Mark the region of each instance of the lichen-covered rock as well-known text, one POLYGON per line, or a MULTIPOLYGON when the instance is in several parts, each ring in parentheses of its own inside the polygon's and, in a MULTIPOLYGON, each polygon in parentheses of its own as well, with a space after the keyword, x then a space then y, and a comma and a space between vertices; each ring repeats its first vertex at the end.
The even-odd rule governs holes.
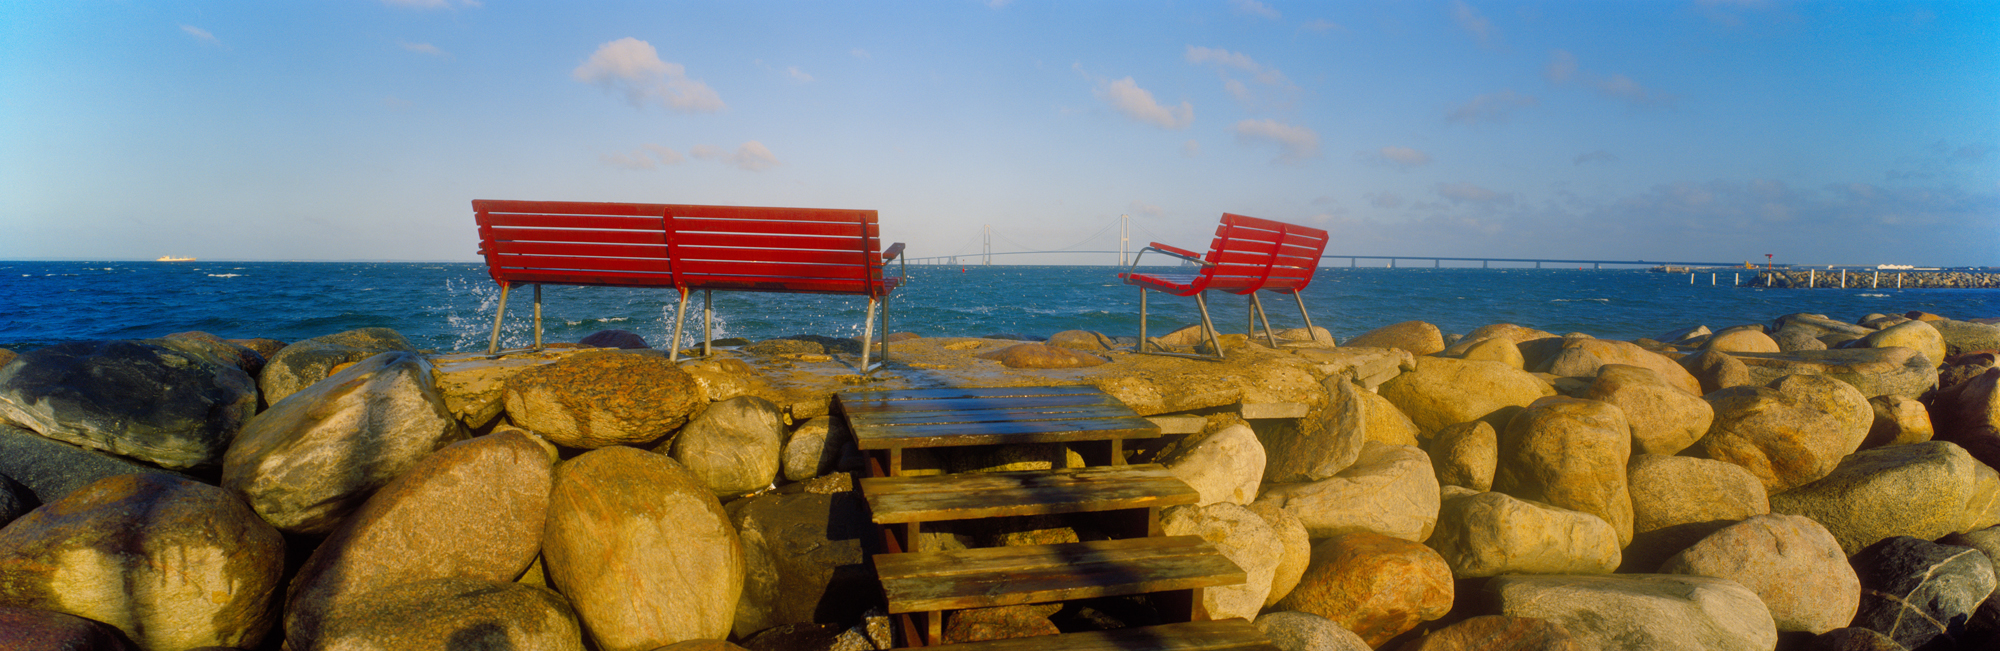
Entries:
POLYGON ((1684 574, 1730 579, 1755 592, 1768 608, 1778 631, 1822 633, 1845 626, 1853 620, 1861 591, 1860 582, 1838 543, 1823 526, 1807 517, 1766 513, 1721 529, 1667 560, 1658 571, 1667 574, 1684 574))
POLYGON ((1379 327, 1351 338, 1344 344, 1349 347, 1373 347, 1402 349, 1419 356, 1428 355, 1442 351, 1446 348, 1441 331, 1434 325, 1421 321, 1407 321, 1379 327))
POLYGON ((566 461, 557 468, 544 537, 543 561, 558 590, 571 601, 592 638, 604 651, 642 651, 690 639, 724 639, 730 632, 745 583, 744 554, 739 536, 711 490, 670 458, 630 447, 614 446, 591 451, 566 461))
POLYGON ((284 540, 235 496, 213 486, 159 474, 133 474, 103 478, 28 514, 0 531, 0 604, 61 612, 117 627, 141 649, 178 650, 209 646, 255 648, 273 626, 276 593, 284 566, 284 540))
POLYGON ((1870 429, 1862 445, 1863 449, 1892 445, 1924 442, 1933 439, 1934 430, 1929 411, 1923 403, 1912 398, 1890 395, 1870 398, 1869 402, 1873 417, 1870 429))
POLYGON ((1538 400, 1514 416, 1499 437, 1499 458, 1494 480, 1494 489, 1514 496, 1595 515, 1611 525, 1617 533, 1621 546, 1632 539, 1632 507, 1625 470, 1631 454, 1630 428, 1619 409, 1608 403, 1564 397, 1549 397, 1538 400))
POLYGON ((1359 636, 1328 619, 1314 614, 1295 611, 1276 611, 1256 617, 1252 624, 1281 651, 1370 651, 1370 646, 1359 636))
POLYGON ((1314 548, 1312 562, 1299 586, 1276 606, 1281 610, 1299 611, 1323 617, 1355 633, 1373 648, 1425 621, 1438 619, 1450 610, 1455 592, 1450 569, 1434 550, 1417 543, 1366 532, 1339 534, 1320 541, 1314 548))
POLYGON ((0 422, 10 421, 50 438, 178 469, 215 465, 241 427, 256 411, 258 399, 255 383, 239 366, 210 355, 154 343, 122 340, 71 342, 33 350, 0 368, 0 422))
POLYGON ((550 363, 551 359, 565 357, 583 349, 571 349, 562 351, 547 351, 538 355, 517 354, 493 358, 481 353, 461 353, 427 357, 433 368, 433 382, 443 397, 447 408, 467 430, 479 430, 499 420, 504 412, 506 382, 515 375, 529 369, 550 363))
POLYGON ((1102 357, 1063 347, 1037 343, 1024 343, 976 356, 982 359, 994 360, 1009 368, 1052 369, 1089 367, 1104 364, 1107 360, 1102 357))
POLYGON ((1613 527, 1595 515, 1522 500, 1496 491, 1443 500, 1435 533, 1425 542, 1449 564, 1455 577, 1462 579, 1513 574, 1584 574, 1613 572, 1620 564, 1620 541, 1613 527))
POLYGON ((1704 395, 1729 387, 1751 385, 1748 368, 1739 360, 1723 352, 1710 350, 1683 357, 1678 361, 1698 382, 1704 395))
POLYGON ((1977 462, 1960 447, 1946 442, 1936 441, 1864 450, 1849 456, 1831 473, 1817 481, 1769 497, 1772 512, 1807 516, 1824 525, 1839 541, 1844 552, 1851 555, 1888 537, 1908 536, 1931 540, 1952 532, 1961 523, 1978 478, 1977 462))
POLYGON ((1524 407, 1542 397, 1556 394, 1554 389, 1531 374, 1498 362, 1474 361, 1425 356, 1416 358, 1416 368, 1383 383, 1379 392, 1415 423, 1424 438, 1449 425, 1492 417, 1497 418, 1508 407, 1524 407))
POLYGON ((770 401, 752 396, 741 396, 712 405, 684 428, 671 442, 672 456, 720 497, 739 495, 763 489, 773 484, 781 468, 783 446, 788 433, 783 424, 782 410, 770 401))
POLYGON ((1285 544, 1266 520, 1237 503, 1218 502, 1204 506, 1184 505, 1165 508, 1161 514, 1161 527, 1166 536, 1196 535, 1209 542, 1245 572, 1246 582, 1235 585, 1211 587, 1203 590, 1203 602, 1210 616, 1215 619, 1254 618, 1263 608, 1271 591, 1275 574, 1285 553, 1285 544))
POLYGON ((856 444, 843 419, 836 420, 826 416, 819 416, 806 421, 792 431, 784 446, 782 466, 784 479, 791 481, 803 481, 840 470, 842 461, 850 457, 859 459, 856 444))
POLYGON ((1627 468, 1634 515, 1634 540, 1625 548, 1623 570, 1630 572, 1654 572, 1664 560, 1729 524, 1770 512, 1770 503, 1763 484, 1742 467, 1726 462, 1688 457, 1635 454, 1627 468))
POLYGON ((1530 369, 1567 377, 1595 377, 1600 367, 1606 364, 1620 364, 1645 368, 1654 371, 1664 382, 1691 393, 1701 392, 1700 383, 1674 360, 1628 342, 1586 338, 1565 338, 1559 351, 1539 365, 1530 369))
POLYGON ((1476 341, 1464 349, 1463 353, 1455 356, 1461 359, 1491 361, 1502 363, 1512 368, 1523 369, 1525 365, 1525 360, 1517 344, 1512 340, 1500 337, 1494 337, 1476 341))
POLYGON ((1701 347, 1705 350, 1711 350, 1728 353, 1743 352, 1771 353, 1780 352, 1779 344, 1759 328, 1757 329, 1737 329, 1727 330, 1710 337, 1701 347))
POLYGON ((1937 364, 1913 349, 1892 346, 1888 348, 1858 348, 1772 353, 1738 353, 1733 356, 1746 365, 1752 384, 1765 385, 1781 377, 1797 374, 1825 375, 1852 385, 1866 397, 1882 395, 1900 395, 1919 398, 1937 384, 1937 364))
POLYGON ((1267 502, 1300 518, 1313 538, 1323 538, 1346 532, 1365 531, 1421 542, 1431 534, 1440 504, 1440 490, 1428 457, 1419 448, 1394 446, 1368 441, 1356 463, 1336 476, 1317 482, 1269 485, 1257 502, 1267 502))
POLYGON ((1885 328, 1865 336, 1856 342, 1856 347, 1878 348, 1901 347, 1918 351, 1934 366, 1941 363, 1946 357, 1946 347, 1944 338, 1932 323, 1921 321, 1908 321, 1903 323, 1885 328))
POLYGON ((1247 504, 1257 497, 1267 460, 1266 449, 1250 426, 1238 418, 1225 423, 1211 423, 1204 434, 1192 437, 1166 454, 1160 462, 1168 471, 1197 491, 1202 505, 1224 502, 1247 504))
POLYGON ((1399 648, 1398 651, 1586 651, 1584 647, 1560 624, 1552 620, 1532 617, 1518 617, 1499 615, 1487 615, 1469 618, 1431 632, 1423 637, 1399 648))
POLYGON ((507 380, 505 399, 507 419, 562 446, 589 449, 621 444, 638 444, 653 441, 686 423, 700 405, 699 389, 690 375, 665 358, 619 352, 595 352, 577 355, 520 372, 507 380))
POLYGON ((2000 350, 2000 325, 1948 319, 1938 319, 1925 321, 1937 330, 1944 341, 1947 355, 1958 355, 1981 350, 2000 350))
POLYGON ((257 381, 265 403, 273 405, 291 394, 331 376, 339 366, 358 362, 386 352, 418 352, 415 346, 399 333, 389 328, 363 328, 294 342, 270 355, 257 381))
POLYGON ((284 531, 299 533, 327 532, 375 490, 410 469, 431 452, 466 435, 449 411, 432 383, 431 367, 415 353, 393 352, 371 357, 278 402, 248 422, 224 456, 222 485, 244 497, 262 518, 284 531))
MULTIPOLYGON (((40 609, 0 606, 0 647, 16 651, 131 651, 132 647, 126 643, 116 629, 103 623, 63 613, 40 609)), ((4 356, 0 356, 0 363, 4 363, 4 356)))
POLYGON ((549 452, 524 432, 510 428, 443 447, 375 493, 327 536, 297 573, 289 588, 285 613, 287 640, 295 649, 331 646, 338 640, 325 636, 330 614, 345 607, 372 602, 371 592, 418 580, 454 578, 505 582, 520 576, 540 552, 553 470, 549 452))
POLYGON ((1846 455, 1856 450, 1866 434, 1868 425, 1825 410, 1822 400, 1809 398, 1805 383, 1787 383, 1788 392, 1776 387, 1733 387, 1704 396, 1715 409, 1715 420, 1698 446, 1706 457, 1740 465, 1764 482, 1768 492, 1775 494, 1823 477, 1846 455))
POLYGON ((585 649, 574 609, 560 596, 541 587, 455 576, 406 582, 371 592, 362 601, 344 606, 331 617, 318 647, 301 647, 287 640, 288 648, 369 651, 457 651, 473 649, 534 649, 540 651, 581 651, 585 649))
POLYGON ((1598 375, 1582 397, 1616 405, 1625 416, 1631 428, 1633 452, 1639 453, 1669 455, 1676 454, 1697 442, 1707 431, 1714 417, 1714 410, 1701 396, 1667 382, 1651 369, 1619 364, 1605 364, 1599 368, 1598 375))
POLYGON ((1862 587, 1862 596, 1852 625, 1880 631, 1910 649, 1927 648, 1953 648, 1957 639, 1967 634, 1965 623, 1996 588, 1993 561, 1973 548, 1944 545, 1902 535, 1880 541, 1855 554, 1852 561, 1862 587))
POLYGON ((1353 463, 1367 438, 1365 432, 1371 403, 1361 397, 1361 391, 1343 377, 1331 376, 1320 382, 1327 395, 1326 403, 1310 408, 1303 419, 1268 429, 1259 437, 1265 453, 1264 481, 1292 483, 1321 480, 1333 476, 1353 463))
POLYGON ((1488 581, 1484 590, 1505 616, 1546 618, 1560 624, 1585 649, 1645 651, 1770 651, 1779 639, 1769 612, 1757 595, 1734 581, 1709 577, 1648 574, 1632 574, 1565 576, 1504 576, 1488 581))
POLYGON ((1264 607, 1272 606, 1289 594, 1297 585, 1310 562, 1312 543, 1304 523, 1296 516, 1268 502, 1255 502, 1245 508, 1264 519, 1271 528, 1282 546, 1277 565, 1274 569, 1271 590, 1265 601, 1264 607))
POLYGON ((734 614, 733 630, 740 639, 778 625, 797 623, 837 623, 854 621, 870 606, 879 605, 879 592, 867 563, 870 554, 882 551, 870 543, 873 526, 862 498, 857 491, 831 494, 800 493, 762 495, 731 504, 731 519, 742 543, 745 573, 743 592, 734 614))
POLYGON ((1445 427, 1433 437, 1428 451, 1440 485, 1460 486, 1482 492, 1491 490, 1498 457, 1498 436, 1493 426, 1484 421, 1471 421, 1445 427))
POLYGON ((1421 446, 1419 437, 1421 433, 1412 421, 1390 402, 1377 393, 1365 390, 1359 390, 1355 393, 1366 406, 1364 410, 1363 433, 1366 439, 1392 445, 1421 446))
POLYGON ((1529 341, 1557 337, 1553 333, 1506 323, 1495 323, 1474 329, 1445 350, 1442 355, 1448 357, 1462 357, 1466 351, 1480 342, 1489 339, 1503 339, 1517 345, 1529 341))

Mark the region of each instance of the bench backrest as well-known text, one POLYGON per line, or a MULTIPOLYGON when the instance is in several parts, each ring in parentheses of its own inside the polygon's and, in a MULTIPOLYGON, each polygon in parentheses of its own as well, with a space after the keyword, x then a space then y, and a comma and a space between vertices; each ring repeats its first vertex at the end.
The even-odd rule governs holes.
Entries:
POLYGON ((498 282, 879 295, 886 293, 876 211, 652 204, 474 200, 473 204, 489 273, 498 282))
POLYGON ((1205 260, 1213 264, 1202 267, 1201 274, 1211 277, 1206 287, 1244 293, 1259 290, 1290 292, 1303 290, 1311 281, 1329 237, 1325 230, 1234 214, 1225 212, 1205 260))

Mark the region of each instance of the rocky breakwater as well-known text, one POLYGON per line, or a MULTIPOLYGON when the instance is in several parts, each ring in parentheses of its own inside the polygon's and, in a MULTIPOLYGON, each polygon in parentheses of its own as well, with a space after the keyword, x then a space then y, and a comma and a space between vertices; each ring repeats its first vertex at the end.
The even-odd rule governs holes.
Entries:
MULTIPOLYGON (((863 379, 853 373, 860 342, 807 336, 751 343, 679 365, 631 338, 504 356, 420 353, 390 331, 356 331, 285 345, 184 333, 155 340, 59 345, 0 363, 0 648, 85 649, 884 649, 896 642, 866 562, 880 547, 852 479, 867 464, 827 405, 833 392, 882 388, 1072 384, 1097 386, 1161 425, 1166 437, 1129 448, 1129 462, 1161 462, 1202 496, 1161 514, 1168 533, 1203 536, 1246 571, 1247 583, 1206 593, 1209 612, 1250 619, 1283 649, 1980 649, 2000 641, 1995 555, 2000 546, 2000 326, 1912 312, 1841 320, 1795 313, 1767 323, 1683 325, 1655 338, 1616 342, 1501 323, 1454 335, 1422 322, 1396 323, 1338 346, 1326 333, 1290 332, 1273 348, 1260 336, 1224 335, 1222 362, 1132 354, 1133 340, 1075 331, 1042 338, 894 336, 890 368, 863 379)), ((1158 619, 1143 603, 1120 601, 973 612, 946 622, 957 640, 1136 625, 1158 619)), ((1086 518, 925 528, 939 548, 1094 538, 1093 522, 1086 518)), ((906 457, 913 473, 1047 467, 1055 453, 1082 459, 1095 451, 1034 448, 906 457)), ((1185 350, 1203 343, 1181 331, 1156 342, 1185 350)))
POLYGON ((1760 271, 1746 285, 1752 287, 1808 289, 1813 288, 1869 288, 1873 289, 1932 288, 2000 288, 2000 273, 1955 271, 1845 270, 1826 269, 1820 270, 1779 271, 1775 270, 1760 271))

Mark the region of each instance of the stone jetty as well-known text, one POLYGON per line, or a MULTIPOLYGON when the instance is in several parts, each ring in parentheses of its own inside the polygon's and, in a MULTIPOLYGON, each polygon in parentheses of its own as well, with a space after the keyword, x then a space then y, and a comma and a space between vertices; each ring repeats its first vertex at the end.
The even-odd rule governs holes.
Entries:
MULTIPOLYGON (((888 336, 889 367, 866 377, 854 373, 862 342, 817 336, 729 342, 711 358, 678 362, 626 331, 501 356, 417 350, 397 332, 368 328, 289 343, 180 333, 154 339, 71 343, 0 357, 0 649, 234 649, 871 650, 899 643, 867 560, 882 544, 854 487, 868 463, 829 404, 832 394, 865 389, 1093 385, 1159 425, 1165 436, 1127 448, 1130 463, 1160 463, 1201 497, 1161 513, 1169 533, 1203 536, 1246 571, 1246 584, 1206 594, 1208 611, 1248 618, 1281 649, 1995 649, 2000 635, 2000 326, 1991 315, 1787 315, 1763 323, 1663 324, 1657 337, 1623 342, 1499 323, 1455 334, 1421 321, 1396 322, 1338 344, 1325 331, 1222 336, 1223 361, 1134 354, 1134 339, 1092 332, 950 337, 888 336)), ((1097 600, 957 612, 944 625, 949 642, 1156 624, 1162 616, 1142 600, 1097 600)), ((925 525, 926 544, 945 549, 1091 539, 1091 523, 1048 517, 1030 522, 925 525)), ((909 450, 902 463, 911 474, 1047 468, 1060 449, 987 449, 954 456, 909 450)), ((1189 353, 1205 343, 1186 328, 1156 342, 1189 353)))
POLYGON ((1858 270, 1827 269, 1823 270, 1760 270, 1745 286, 1753 287, 1806 289, 1848 288, 1893 289, 1943 288, 1960 289, 1982 288, 1987 289, 2000 288, 2000 273, 1957 271, 1918 271, 1862 269, 1858 270))

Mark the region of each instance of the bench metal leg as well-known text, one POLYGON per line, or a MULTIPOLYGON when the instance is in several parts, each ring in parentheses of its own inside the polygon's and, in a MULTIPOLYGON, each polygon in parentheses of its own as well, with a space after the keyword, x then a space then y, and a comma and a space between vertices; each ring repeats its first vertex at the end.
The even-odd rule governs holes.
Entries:
POLYGON ((1195 296, 1201 313, 1201 324, 1205 335, 1213 346, 1215 354, 1214 358, 1219 360, 1224 358, 1223 350, 1219 340, 1219 335, 1214 327, 1207 308, 1205 298, 1205 292, 1196 292, 1195 296))
POLYGON ((881 300, 882 306, 882 339, 880 359, 878 363, 880 365, 886 366, 889 358, 889 345, 888 338, 890 334, 889 303, 890 304, 889 296, 885 293, 881 300))
POLYGON ((873 339, 872 335, 878 299, 871 296, 869 300, 861 345, 862 349, 861 362, 858 370, 861 374, 865 374, 872 370, 869 366, 869 354, 872 347, 873 339))
POLYGON ((1262 322, 1268 343, 1272 348, 1277 348, 1278 344, 1266 314, 1256 293, 1252 292, 1249 296, 1249 305, 1254 313, 1262 322))
POLYGON ((703 348, 703 358, 705 359, 712 356, 712 290, 704 289, 703 328, 704 343, 703 348))
POLYGON ((542 298, 541 294, 542 284, 533 284, 533 291, 534 305, 533 310, 534 332, 534 351, 540 353, 543 349, 543 332, 541 314, 542 298))
POLYGON ((686 307, 688 302, 688 289, 682 286, 679 290, 679 300, 676 313, 673 338, 670 344, 670 362, 677 362, 686 307))
POLYGON ((1148 302, 1148 290, 1141 286, 1141 300, 1140 304, 1141 312, 1141 322, 1139 332, 1139 342, 1135 348, 1135 352, 1144 353, 1146 344, 1148 340, 1147 336, 1148 302))
POLYGON ((489 356, 496 356, 498 352, 498 343, 500 336, 502 322, 510 289, 510 284, 502 282, 501 286, 502 290, 494 322, 494 328, 488 351, 489 356))
POLYGON ((1303 318, 1308 336, 1308 339, 1317 344, 1317 336, 1309 315, 1303 302, 1302 295, 1295 290, 1292 294, 1295 300, 1303 318))

